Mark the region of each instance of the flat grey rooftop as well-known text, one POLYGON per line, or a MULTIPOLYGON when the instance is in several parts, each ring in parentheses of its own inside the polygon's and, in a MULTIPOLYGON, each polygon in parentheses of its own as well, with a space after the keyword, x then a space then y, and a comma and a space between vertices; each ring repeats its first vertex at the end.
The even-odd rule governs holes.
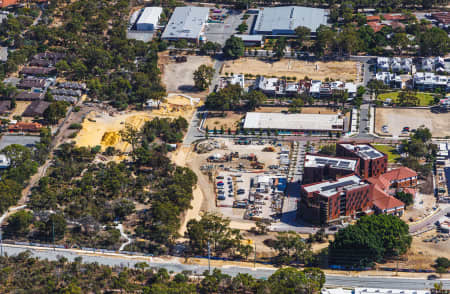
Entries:
POLYGON ((382 153, 371 146, 366 144, 360 144, 356 145, 348 144, 341 144, 342 146, 348 150, 353 152, 361 157, 365 159, 375 159, 383 157, 382 153))
POLYGON ((266 113, 248 112, 246 115, 244 125, 244 129, 268 129, 291 130, 306 130, 329 131, 343 131, 343 119, 339 115, 329 114, 294 114, 272 113, 266 113))
POLYGON ((362 181, 359 177, 355 175, 350 175, 352 176, 342 177, 335 181, 325 181, 315 184, 304 187, 307 192, 318 192, 321 196, 329 197, 333 195, 341 189, 350 190, 355 188, 364 186, 369 184, 362 181))
POLYGON ((313 33, 316 32, 320 25, 327 25, 327 11, 323 9, 297 6, 283 6, 281 7, 273 7, 261 8, 256 20, 254 28, 255 33, 289 34, 292 34, 297 27, 302 26, 309 28, 313 33))
POLYGON ((163 39, 174 39, 179 38, 194 39, 198 38, 209 16, 209 8, 205 7, 183 6, 185 7, 176 7, 161 37, 163 39))
POLYGON ((305 157, 305 161, 304 166, 305 168, 310 167, 322 167, 327 165, 333 168, 342 169, 347 170, 354 171, 357 163, 357 159, 351 159, 335 157, 331 157, 309 154, 308 153, 305 157))

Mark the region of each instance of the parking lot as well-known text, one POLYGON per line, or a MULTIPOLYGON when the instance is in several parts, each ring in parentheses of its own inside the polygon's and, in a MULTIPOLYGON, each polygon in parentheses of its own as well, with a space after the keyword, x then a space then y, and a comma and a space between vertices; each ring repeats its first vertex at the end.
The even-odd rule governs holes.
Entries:
POLYGON ((430 129, 434 137, 443 137, 450 136, 450 131, 448 127, 448 123, 450 120, 450 113, 434 113, 427 109, 409 109, 387 108, 377 108, 375 116, 375 132, 381 135, 394 136, 392 137, 409 136, 409 132, 403 132, 406 126, 410 130, 416 129, 423 125, 430 129), (383 126, 387 126, 384 129, 383 126))
POLYGON ((223 23, 208 23, 205 30, 206 39, 209 41, 218 43, 224 45, 226 40, 233 35, 237 33, 237 28, 242 22, 242 18, 244 14, 233 10, 222 9, 221 14, 226 14, 226 18, 224 19, 223 23))
POLYGON ((211 145, 217 148, 209 151, 207 159, 209 166, 214 166, 214 187, 217 210, 226 217, 237 219, 265 220, 272 221, 281 215, 284 195, 287 184, 287 174, 289 170, 289 164, 290 144, 281 143, 267 140, 258 140, 248 141, 243 139, 227 140, 221 139, 211 145))

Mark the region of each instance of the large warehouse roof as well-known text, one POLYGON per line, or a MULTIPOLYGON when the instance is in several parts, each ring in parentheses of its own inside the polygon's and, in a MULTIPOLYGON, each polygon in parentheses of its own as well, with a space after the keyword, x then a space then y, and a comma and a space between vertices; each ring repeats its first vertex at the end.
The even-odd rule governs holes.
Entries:
POLYGON ((339 115, 329 114, 294 114, 272 113, 266 113, 248 112, 246 115, 244 125, 244 129, 267 129, 290 130, 306 130, 329 131, 343 131, 344 120, 339 115))
POLYGON ((261 8, 256 20, 254 28, 254 33, 258 33, 275 34, 273 35, 294 34, 295 29, 300 26, 304 26, 310 29, 314 34, 320 25, 327 25, 327 17, 326 10, 322 9, 297 6, 284 6, 282 7, 261 8))
POLYGON ((186 6, 184 7, 176 7, 162 35, 162 39, 176 39, 180 38, 191 39, 197 39, 199 36, 209 16, 209 8, 203 7, 186 6))
POLYGON ((161 7, 145 7, 142 12, 142 13, 137 22, 137 24, 152 24, 155 26, 158 24, 159 18, 162 12, 163 11, 161 7))

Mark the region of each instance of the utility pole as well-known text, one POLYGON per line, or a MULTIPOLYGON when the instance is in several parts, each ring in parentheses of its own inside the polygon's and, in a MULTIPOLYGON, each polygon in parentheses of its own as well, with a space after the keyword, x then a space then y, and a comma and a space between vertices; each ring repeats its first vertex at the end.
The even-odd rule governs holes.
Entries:
POLYGON ((210 257, 210 244, 209 239, 207 245, 208 243, 208 266, 209 274, 211 274, 211 270, 210 257))

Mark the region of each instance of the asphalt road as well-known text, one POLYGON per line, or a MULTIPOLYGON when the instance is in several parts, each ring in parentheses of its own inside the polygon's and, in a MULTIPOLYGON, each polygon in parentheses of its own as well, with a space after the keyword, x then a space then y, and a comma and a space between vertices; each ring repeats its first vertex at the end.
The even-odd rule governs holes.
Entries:
MULTIPOLYGON (((202 274, 209 267, 191 264, 183 264, 175 259, 165 260, 161 258, 129 256, 119 254, 103 255, 89 253, 85 253, 79 250, 75 251, 64 249, 57 249, 55 250, 50 248, 30 249, 25 246, 7 245, 3 245, 3 252, 9 255, 16 255, 21 252, 29 250, 34 257, 51 260, 56 260, 62 256, 66 257, 69 261, 73 261, 77 257, 82 257, 82 261, 86 263, 91 263, 96 262, 104 265, 115 266, 132 267, 139 262, 147 262, 151 267, 160 268, 165 268, 169 271, 177 272, 186 271, 190 271, 195 274, 202 274)), ((423 279, 401 278, 380 276, 376 277, 361 276, 326 275, 326 286, 349 287, 366 287, 381 288, 418 290, 431 288, 436 281, 430 281, 423 279)), ((260 267, 254 268, 250 267, 228 266, 226 265, 219 268, 223 273, 234 276, 240 273, 247 273, 257 278, 268 278, 276 269, 260 267)), ((440 280, 443 284, 444 289, 450 289, 450 280, 440 280)))

